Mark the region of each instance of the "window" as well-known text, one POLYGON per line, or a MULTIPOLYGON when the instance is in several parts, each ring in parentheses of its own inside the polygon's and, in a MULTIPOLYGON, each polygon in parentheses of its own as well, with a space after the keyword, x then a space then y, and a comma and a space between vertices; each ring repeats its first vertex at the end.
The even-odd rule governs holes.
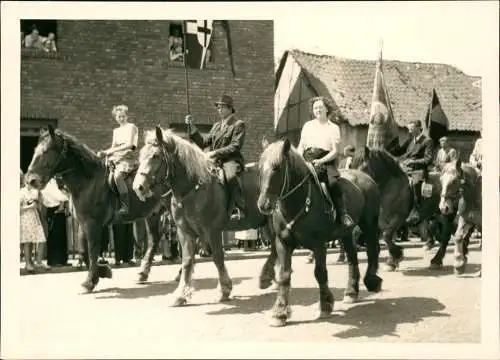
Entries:
POLYGON ((186 65, 190 68, 200 69, 213 61, 212 50, 212 41, 213 21, 207 20, 189 20, 181 22, 171 22, 169 28, 169 35, 168 39, 169 45, 169 60, 172 65, 178 64, 182 66, 186 65))
POLYGON ((57 53, 57 20, 21 20, 20 24, 21 26, 21 47, 23 50, 23 55, 25 52, 46 53, 57 53))

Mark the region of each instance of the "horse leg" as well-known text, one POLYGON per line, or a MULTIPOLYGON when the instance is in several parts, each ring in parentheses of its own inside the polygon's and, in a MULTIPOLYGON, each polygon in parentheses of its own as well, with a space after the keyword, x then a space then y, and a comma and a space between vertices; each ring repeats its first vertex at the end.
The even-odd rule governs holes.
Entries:
POLYGON ((453 216, 439 215, 437 219, 437 226, 435 228, 439 227, 440 229, 437 235, 438 236, 439 248, 433 258, 431 259, 429 269, 441 269, 443 265, 443 259, 446 253, 446 250, 450 240, 452 234, 453 216))
POLYGON ((454 235, 455 246, 455 250, 454 254, 455 256, 454 269, 455 274, 460 275, 464 273, 467 262, 467 257, 465 253, 465 247, 464 245, 466 236, 470 229, 473 225, 465 220, 463 216, 459 215, 458 218, 458 225, 456 231, 454 235))
POLYGON ((326 244, 320 244, 320 246, 314 249, 315 263, 314 275, 319 286, 320 300, 320 311, 319 318, 322 318, 330 316, 333 310, 334 302, 334 298, 332 293, 329 288, 328 283, 328 276, 326 264, 326 244))
POLYGON ((403 246, 397 245, 394 241, 394 233, 397 228, 397 224, 393 223, 383 230, 382 235, 382 239, 387 246, 389 253, 389 257, 386 262, 385 267, 385 271, 394 271, 398 268, 400 263, 404 258, 403 246))
POLYGON ((212 231, 202 240, 208 241, 211 245, 211 254, 216 267, 218 272, 219 282, 218 286, 220 291, 220 295, 217 302, 224 302, 229 300, 233 285, 224 262, 224 254, 222 240, 220 231, 212 231))
POLYGON ((135 226, 142 226, 146 227, 144 232, 147 234, 148 242, 148 246, 145 254, 141 262, 141 270, 140 268, 138 283, 143 283, 147 281, 155 255, 158 250, 161 236, 160 233, 160 220, 159 215, 155 214, 147 218, 145 222, 137 222, 135 226))
POLYGON ((92 292, 95 287, 99 281, 98 263, 97 262, 100 251, 101 240, 102 232, 102 227, 94 221, 88 220, 80 224, 82 227, 82 233, 84 233, 87 240, 88 249, 89 257, 89 267, 88 271, 87 278, 82 284, 84 291, 88 293, 92 292))
POLYGON ((348 264, 348 282, 345 290, 344 297, 344 303, 353 303, 357 300, 359 292, 359 282, 360 276, 358 260, 358 256, 357 249, 354 243, 352 236, 352 232, 346 232, 342 238, 342 242, 344 246, 347 256, 348 264))
POLYGON ((284 244, 281 238, 276 235, 275 242, 276 249, 278 256, 279 277, 277 282, 278 286, 277 296, 274 305, 273 305, 271 326, 284 326, 291 314, 291 310, 289 304, 289 297, 291 282, 291 271, 292 273, 291 265, 293 248, 284 244))
POLYGON ((431 223, 430 219, 423 219, 419 225, 419 231, 421 239, 424 243, 423 247, 424 251, 428 251, 432 249, 434 247, 435 243, 432 232, 430 231, 431 223))
POLYGON ((269 227, 272 225, 266 224, 262 229, 263 236, 270 240, 270 253, 266 260, 266 261, 261 271, 259 278, 259 289, 265 289, 271 286, 274 279, 275 281, 275 272, 274 267, 276 263, 277 257, 278 257, 275 242, 271 239, 272 233, 269 227))
POLYGON ((173 292, 174 300, 171 306, 179 306, 184 305, 191 296, 193 290, 191 284, 192 274, 194 269, 195 249, 195 243, 197 236, 187 229, 182 229, 178 226, 177 231, 178 238, 182 248, 182 271, 177 289, 173 292))
POLYGON ((378 231, 376 231, 378 224, 375 222, 371 228, 366 229, 361 235, 365 240, 368 263, 364 279, 364 283, 366 287, 369 292, 380 292, 382 285, 382 280, 377 274, 379 266, 380 245, 378 235, 378 231))

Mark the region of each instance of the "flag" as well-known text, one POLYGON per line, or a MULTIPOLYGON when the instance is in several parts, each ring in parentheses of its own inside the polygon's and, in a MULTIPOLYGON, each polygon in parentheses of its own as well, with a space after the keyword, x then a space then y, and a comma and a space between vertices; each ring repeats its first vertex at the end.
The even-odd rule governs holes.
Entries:
POLYGON ((432 91, 430 104, 427 112, 425 121, 423 122, 425 125, 425 130, 436 145, 441 137, 446 135, 448 131, 449 123, 447 118, 441 106, 440 101, 434 88, 432 91))
POLYGON ((213 21, 207 20, 187 20, 185 23, 185 41, 186 57, 185 55, 186 66, 190 68, 203 68, 206 61, 206 55, 207 49, 210 47, 210 43, 213 27, 212 28, 213 21))
POLYGON ((366 145, 370 148, 382 148, 386 149, 391 145, 398 141, 397 129, 389 97, 385 83, 382 68, 382 52, 380 52, 379 59, 377 63, 373 91, 372 100, 366 145))

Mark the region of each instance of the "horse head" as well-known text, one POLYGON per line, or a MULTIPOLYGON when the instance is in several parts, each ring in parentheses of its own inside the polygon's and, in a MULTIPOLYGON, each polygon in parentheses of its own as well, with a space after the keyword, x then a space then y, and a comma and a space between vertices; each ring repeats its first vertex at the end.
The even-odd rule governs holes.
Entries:
POLYGON ((169 168, 168 153, 174 151, 174 145, 170 141, 167 147, 164 137, 164 131, 157 125, 154 130, 149 130, 145 132, 145 141, 143 146, 139 153, 139 164, 137 172, 133 182, 133 189, 140 200, 144 201, 154 194, 152 190, 155 186, 160 185, 168 186, 169 176, 169 168))
POLYGON ((464 185, 466 180, 465 179, 461 161, 458 159, 445 165, 442 170, 440 176, 441 192, 440 196, 439 209, 443 215, 448 215, 453 213, 457 210, 459 201, 463 193, 464 185))
POLYGON ((292 145, 288 139, 284 139, 269 144, 262 154, 259 161, 260 183, 260 191, 257 205, 260 212, 264 214, 270 214, 278 202, 293 194, 299 187, 296 183, 300 185, 299 181, 307 179, 310 173, 304 160, 292 145), (294 179, 294 177, 301 177, 301 179, 294 179))
POLYGON ((68 165, 66 159, 68 145, 65 139, 49 124, 47 131, 46 129, 41 129, 38 143, 34 151, 34 154, 25 177, 25 182, 30 186, 37 189, 43 189, 49 180, 60 172, 62 172, 68 165))

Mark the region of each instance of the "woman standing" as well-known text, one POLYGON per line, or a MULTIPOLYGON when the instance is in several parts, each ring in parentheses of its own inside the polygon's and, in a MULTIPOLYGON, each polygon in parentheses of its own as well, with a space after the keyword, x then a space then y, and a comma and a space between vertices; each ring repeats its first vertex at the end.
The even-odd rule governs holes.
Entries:
POLYGON ((40 205, 40 198, 38 190, 27 187, 24 183, 22 171, 21 172, 20 210, 20 241, 23 246, 23 250, 26 264, 25 266, 27 271, 31 273, 35 271, 31 257, 32 255, 34 245, 38 243, 38 248, 36 252, 36 267, 49 268, 42 263, 44 246, 46 242, 46 235, 39 215, 38 208, 40 205))
POLYGON ((120 201, 122 205, 118 211, 118 214, 123 215, 129 212, 129 208, 128 189, 125 181, 126 175, 135 168, 137 160, 136 151, 138 144, 138 129, 136 125, 128 121, 128 107, 124 105, 113 106, 112 114, 119 126, 113 130, 112 146, 106 150, 97 152, 98 157, 108 156, 115 166, 114 177, 120 196, 120 201))
POLYGON ((353 220, 348 214, 344 204, 342 191, 338 184, 338 178, 340 175, 337 169, 339 158, 338 148, 340 140, 340 129, 337 125, 330 121, 328 117, 332 114, 332 107, 325 97, 314 97, 309 102, 309 106, 311 114, 314 118, 304 124, 301 133, 300 142, 298 146, 299 153, 317 169, 318 176, 323 186, 327 186, 338 215, 336 218, 337 224, 346 228, 353 226, 353 220))

